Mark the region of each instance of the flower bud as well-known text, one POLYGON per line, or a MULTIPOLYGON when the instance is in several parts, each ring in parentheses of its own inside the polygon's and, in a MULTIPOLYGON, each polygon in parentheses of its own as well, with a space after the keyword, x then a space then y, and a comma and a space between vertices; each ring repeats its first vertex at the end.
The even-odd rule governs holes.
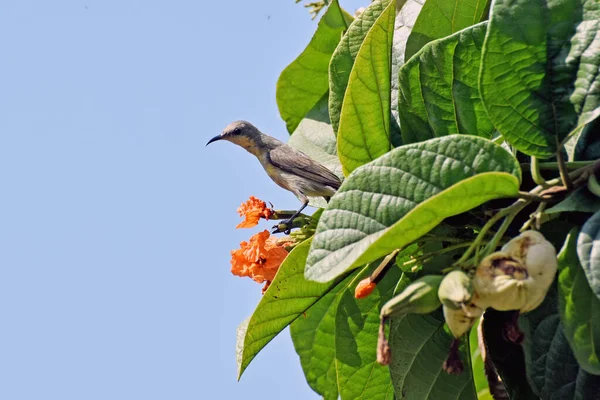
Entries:
POLYGON ((370 277, 364 279, 359 282, 355 289, 355 298, 359 299, 362 298, 369 296, 376 287, 376 283, 371 281, 370 277))
POLYGON ((386 302, 382 308, 380 314, 381 318, 385 318, 395 316, 402 316, 410 313, 419 314, 424 314, 429 313, 435 310, 440 306, 440 302, 437 293, 443 277, 438 275, 428 275, 417 280, 409 285, 398 295, 386 302))
POLYGON ((443 311, 446 322, 450 330, 455 338, 458 338, 468 332, 478 318, 482 315, 484 310, 480 308, 473 303, 469 304, 465 304, 462 308, 454 309, 445 305, 443 307, 443 311))
POLYGON ((468 304, 473 295, 473 286, 471 280, 467 274, 460 270, 454 270, 447 274, 443 279, 438 290, 438 296, 443 305, 453 309, 458 309, 463 307, 463 305, 468 304))

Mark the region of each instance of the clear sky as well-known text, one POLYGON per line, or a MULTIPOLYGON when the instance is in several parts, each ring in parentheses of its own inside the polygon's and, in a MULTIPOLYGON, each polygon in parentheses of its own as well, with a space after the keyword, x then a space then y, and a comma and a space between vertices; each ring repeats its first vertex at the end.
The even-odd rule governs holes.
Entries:
MULTIPOLYGON (((281 70, 301 52, 317 26, 303 7, 292 0, 219 1, 163 0, 1 0, 0 11, 0 398, 8 400, 233 399, 317 399, 306 383, 286 330, 257 357, 240 382, 236 382, 235 339, 236 326, 251 313, 260 299, 261 285, 229 274, 229 251, 269 223, 253 229, 236 230, 238 205, 252 195, 274 203, 277 209, 297 207, 295 198, 270 182, 253 156, 226 142, 204 147, 206 141, 234 119, 249 119, 264 131, 285 140, 287 135, 275 104, 275 82, 281 70)), ((351 12, 368 0, 342 0, 341 5, 351 12)))

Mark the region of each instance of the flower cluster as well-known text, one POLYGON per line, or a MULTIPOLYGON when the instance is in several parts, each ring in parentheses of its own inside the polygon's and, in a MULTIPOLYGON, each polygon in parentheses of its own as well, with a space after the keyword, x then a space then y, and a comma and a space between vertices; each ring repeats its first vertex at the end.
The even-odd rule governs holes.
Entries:
POLYGON ((258 283, 269 282, 273 280, 278 269, 288 253, 284 247, 285 243, 279 243, 278 239, 272 236, 266 229, 250 238, 248 242, 244 241, 240 243, 240 248, 236 250, 231 251, 231 272, 235 275, 242 277, 248 276, 258 283))
POLYGON ((261 217, 267 220, 273 215, 274 211, 270 208, 268 208, 265 202, 253 196, 251 196, 246 202, 241 204, 237 211, 240 215, 246 219, 236 226, 236 228, 248 228, 253 227, 257 225, 261 217))
MULTIPOLYGON (((252 236, 248 241, 244 241, 240 243, 240 248, 231 251, 231 270, 232 274, 242 277, 249 277, 259 283, 264 283, 263 292, 264 293, 274 278, 281 264, 288 254, 289 246, 293 246, 294 242, 290 237, 279 239, 272 235, 266 230, 252 236)), ((235 228, 248 228, 256 226, 261 218, 268 219, 275 215, 275 211, 267 206, 266 202, 252 196, 247 201, 241 204, 237 211, 241 217, 246 218, 235 228)))

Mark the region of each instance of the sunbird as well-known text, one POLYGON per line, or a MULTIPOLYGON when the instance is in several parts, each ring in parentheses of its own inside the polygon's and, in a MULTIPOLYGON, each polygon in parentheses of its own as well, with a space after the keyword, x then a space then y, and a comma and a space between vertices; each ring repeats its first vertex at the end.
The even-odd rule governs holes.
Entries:
POLYGON ((340 179, 331 171, 302 152, 277 139, 263 133, 248 121, 235 121, 230 124, 218 135, 209 140, 206 145, 219 140, 226 140, 242 147, 257 158, 271 179, 281 187, 290 191, 302 202, 302 206, 288 219, 273 227, 273 233, 284 231, 289 234, 293 221, 305 208, 309 202, 308 197, 324 197, 327 202, 341 185, 340 179), (278 227, 282 224, 286 227, 282 230, 278 227))

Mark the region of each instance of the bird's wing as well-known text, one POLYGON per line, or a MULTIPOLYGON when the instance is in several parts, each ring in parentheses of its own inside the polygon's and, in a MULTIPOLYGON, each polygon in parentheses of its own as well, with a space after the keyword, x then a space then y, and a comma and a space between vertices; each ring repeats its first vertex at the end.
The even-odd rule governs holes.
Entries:
POLYGON ((335 174, 325 167, 312 159, 303 153, 286 144, 285 144, 274 149, 269 152, 269 157, 273 165, 287 172, 298 175, 315 182, 338 189, 341 184, 341 182, 335 174))

